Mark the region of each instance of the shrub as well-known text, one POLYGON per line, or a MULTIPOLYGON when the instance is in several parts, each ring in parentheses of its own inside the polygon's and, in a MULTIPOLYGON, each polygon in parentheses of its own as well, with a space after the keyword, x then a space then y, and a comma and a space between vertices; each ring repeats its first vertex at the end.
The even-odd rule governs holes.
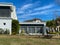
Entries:
POLYGON ((0 29, 0 34, 3 34, 4 32, 4 31, 1 27, 0 29))
POLYGON ((19 24, 18 20, 12 20, 12 34, 14 35, 18 33, 19 29, 19 24))
POLYGON ((22 29, 21 33, 25 33, 24 29, 23 31, 22 29))
POLYGON ((54 35, 45 35, 44 38, 51 39, 53 36, 54 35))
POLYGON ((24 32, 25 34, 25 30, 22 30, 20 35, 23 35, 21 36, 25 35, 24 32))
POLYGON ((13 32, 12 35, 16 35, 16 32, 13 32))
POLYGON ((5 30, 4 34, 9 34, 9 30, 7 28, 6 31, 5 30))
POLYGON ((47 34, 57 34, 57 32, 50 32, 47 34))

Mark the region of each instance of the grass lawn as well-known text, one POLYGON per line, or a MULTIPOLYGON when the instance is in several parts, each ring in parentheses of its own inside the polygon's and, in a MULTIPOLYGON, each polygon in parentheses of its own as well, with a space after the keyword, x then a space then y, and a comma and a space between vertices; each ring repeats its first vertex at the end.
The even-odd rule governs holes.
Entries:
POLYGON ((0 35, 0 45, 60 45, 60 39, 48 39, 38 38, 31 36, 33 37, 29 36, 18 36, 10 35, 12 36, 6 35, 0 35))

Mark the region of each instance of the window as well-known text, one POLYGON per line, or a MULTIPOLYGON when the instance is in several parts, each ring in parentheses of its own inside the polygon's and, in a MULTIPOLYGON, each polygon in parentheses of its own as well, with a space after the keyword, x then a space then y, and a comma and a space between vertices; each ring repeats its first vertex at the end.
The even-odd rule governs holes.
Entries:
POLYGON ((6 25, 6 23, 2 23, 5 25, 6 25))
POLYGON ((11 17, 11 14, 10 7, 6 6, 0 6, 0 17, 11 17))
POLYGON ((29 33, 35 33, 35 27, 31 27, 33 26, 29 27, 29 33))

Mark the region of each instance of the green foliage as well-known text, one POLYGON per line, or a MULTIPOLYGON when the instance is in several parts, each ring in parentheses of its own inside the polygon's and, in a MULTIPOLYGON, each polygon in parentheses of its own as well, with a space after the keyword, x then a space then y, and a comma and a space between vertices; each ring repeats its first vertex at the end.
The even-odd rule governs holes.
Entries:
POLYGON ((60 25, 60 18, 56 18, 56 20, 55 20, 57 25, 60 25))
POLYGON ((59 30, 60 32, 60 28, 59 26, 59 30))
POLYGON ((4 29, 0 28, 0 34, 9 34, 10 33, 8 29, 7 28, 5 32, 4 29))
POLYGON ((54 27, 54 28, 58 25, 60 25, 60 17, 59 17, 54 20, 47 21, 46 24, 47 27, 54 27))
POLYGON ((13 32, 12 35, 16 35, 16 32, 13 32))
POLYGON ((19 24, 18 20, 12 20, 12 34, 17 34, 19 30, 19 24))
POLYGON ((55 19, 59 21, 60 21, 60 17, 58 18, 55 19))
POLYGON ((57 34, 57 32, 50 32, 47 34, 57 34))
POLYGON ((21 33, 25 33, 24 29, 23 31, 22 29, 21 33))
POLYGON ((9 34, 9 29, 5 29, 7 30, 3 33, 5 34, 9 34))
POLYGON ((47 27, 51 27, 52 25, 52 21, 47 21, 46 24, 47 27))
POLYGON ((0 34, 3 34, 4 32, 4 31, 1 27, 0 29, 0 34))
POLYGON ((51 39, 53 36, 54 35, 45 35, 44 38, 51 39))
POLYGON ((25 32, 25 30, 22 30, 20 35, 22 36, 26 35, 24 34, 25 32))
POLYGON ((55 28, 56 27, 56 23, 55 20, 50 20, 52 21, 47 21, 46 24, 47 27, 54 27, 55 28))

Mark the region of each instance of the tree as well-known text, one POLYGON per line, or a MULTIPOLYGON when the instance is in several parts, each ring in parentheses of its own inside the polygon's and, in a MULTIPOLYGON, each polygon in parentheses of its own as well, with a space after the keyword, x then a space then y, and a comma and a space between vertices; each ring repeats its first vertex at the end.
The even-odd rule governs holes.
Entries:
POLYGON ((51 27, 52 25, 52 21, 47 21, 46 24, 47 27, 51 27))
POLYGON ((56 25, 60 25, 60 16, 59 18, 56 18, 55 22, 56 20, 56 25))
POLYGON ((56 21, 54 20, 52 20, 52 27, 56 28, 56 21))
POLYGON ((56 26, 56 24, 55 20, 50 20, 52 21, 47 21, 46 24, 46 26, 50 28, 49 32, 50 31, 51 32, 55 32, 56 28, 55 30, 56 26))
POLYGON ((19 30, 19 24, 18 20, 12 20, 12 34, 17 34, 19 30))
POLYGON ((52 21, 47 21, 46 24, 47 27, 56 27, 56 23, 55 20, 50 20, 52 21))

